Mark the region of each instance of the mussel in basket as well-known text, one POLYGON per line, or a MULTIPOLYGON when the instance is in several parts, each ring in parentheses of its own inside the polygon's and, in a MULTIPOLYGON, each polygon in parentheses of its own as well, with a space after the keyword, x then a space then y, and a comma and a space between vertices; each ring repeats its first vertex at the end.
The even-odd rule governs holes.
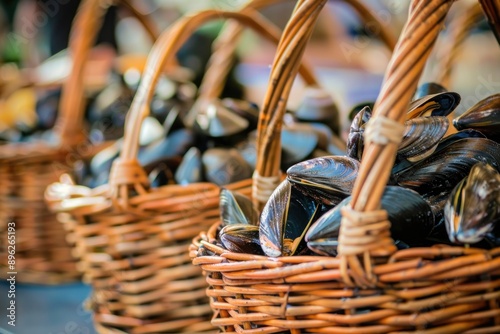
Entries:
POLYGON ((287 179, 296 186, 298 190, 304 194, 313 198, 319 202, 329 205, 336 205, 351 193, 359 168, 359 161, 345 156, 325 156, 304 161, 294 165, 287 170, 287 179))
POLYGON ((487 164, 481 162, 474 165, 471 169, 469 175, 459 182, 453 190, 444 208, 444 214, 446 227, 450 241, 455 243, 472 244, 476 243, 482 240, 484 236, 492 231, 496 224, 500 224, 500 174, 494 168, 487 164))
POLYGON ((242 224, 229 224, 231 225, 224 226, 219 233, 219 237, 220 241, 226 249, 232 252, 241 253, 264 255, 262 248, 260 245, 259 234, 259 227, 254 225, 242 224))
POLYGON ((315 87, 310 87, 305 90, 305 95, 301 103, 295 113, 297 119, 303 122, 319 122, 325 124, 330 127, 333 132, 338 136, 340 133, 340 129, 339 112, 337 107, 330 94, 321 88, 315 87))
POLYGON ((185 185, 203 181, 203 174, 201 158, 201 153, 199 149, 195 147, 191 147, 186 153, 182 159, 180 164, 175 173, 174 177, 177 184, 185 185))
POLYGON ((351 124, 347 142, 347 155, 352 158, 359 160, 361 160, 362 155, 364 147, 364 143, 363 136, 366 124, 371 117, 371 110, 369 106, 364 106, 355 116, 351 124))
POLYGON ((246 179, 251 178, 253 171, 252 169, 237 150, 232 148, 213 148, 204 152, 202 156, 202 164, 205 171, 205 179, 220 186, 246 179))
POLYGON ((220 199, 219 203, 221 220, 223 225, 239 224, 258 225, 259 219, 259 213, 254 207, 251 199, 237 192, 233 192, 227 189, 223 188, 220 193, 220 199))
POLYGON ((449 122, 447 118, 443 116, 434 116, 432 117, 421 117, 410 119, 405 122, 405 132, 402 141, 399 146, 397 154, 399 158, 406 159, 410 161, 419 161, 432 153, 441 139, 446 133, 449 126, 449 122))
POLYGON ((398 171, 393 175, 398 185, 415 190, 423 195, 429 196, 438 194, 444 191, 451 191, 455 185, 467 175, 474 164, 478 162, 485 162, 491 165, 498 170, 500 169, 500 144, 485 138, 467 138, 454 141, 448 141, 446 146, 439 145, 433 154, 426 158, 418 162, 398 171))
POLYGON ((260 244, 265 254, 272 257, 285 256, 290 256, 298 253, 307 248, 303 239, 307 230, 310 225, 316 218, 319 205, 311 198, 304 195, 294 187, 288 180, 284 180, 275 190, 264 207, 260 217, 260 244))
POLYGON ((464 113, 452 121, 456 129, 460 130, 465 129, 474 129, 479 131, 485 135, 486 137, 500 143, 500 94, 495 94, 480 101, 464 113))
MULTIPOLYGON (((434 217, 430 206, 419 194, 411 190, 396 186, 386 187, 381 200, 381 207, 387 211, 389 219, 391 223, 391 235, 393 239, 399 241, 403 244, 413 246, 422 244, 427 236, 432 230, 434 226, 434 217)), ((327 212, 317 219, 311 226, 305 237, 308 247, 315 252, 321 254, 329 256, 336 256, 337 252, 338 240, 341 222, 341 208, 349 204, 351 198, 349 197, 327 212)))
POLYGON ((440 92, 442 93, 433 94, 424 96, 410 103, 409 110, 406 117, 408 119, 425 116, 446 116, 453 112, 460 102, 461 98, 459 94, 454 92, 440 92))

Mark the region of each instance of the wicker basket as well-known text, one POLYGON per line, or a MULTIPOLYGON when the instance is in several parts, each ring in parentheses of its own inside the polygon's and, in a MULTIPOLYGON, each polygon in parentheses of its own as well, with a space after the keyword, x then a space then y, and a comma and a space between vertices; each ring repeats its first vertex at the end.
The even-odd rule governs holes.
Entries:
MULTIPOLYGON (((379 209, 381 195, 386 185, 401 134, 385 143, 369 143, 365 150, 350 206, 344 209, 339 241, 339 257, 305 256, 270 258, 263 256, 230 252, 217 244, 216 239, 220 223, 214 224, 209 230, 193 240, 190 253, 194 263, 202 268, 210 286, 207 291, 214 314, 212 322, 225 332, 252 333, 467 333, 500 333, 500 248, 489 250, 444 246, 397 250, 390 235, 386 212, 379 209)), ((374 118, 385 118, 391 125, 387 130, 400 127, 422 71, 452 1, 442 0, 417 0, 412 3, 409 18, 396 48, 374 110, 374 118)), ((259 129, 266 140, 259 139, 258 156, 258 172, 266 178, 278 178, 278 164, 271 161, 276 155, 276 140, 270 136, 270 126, 280 122, 296 66, 310 32, 309 27, 326 1, 312 1, 302 0, 288 24, 275 60, 259 129)))
MULTIPOLYGON (((150 188, 145 173, 136 158, 140 124, 149 112, 149 103, 164 64, 169 61, 192 32, 205 22, 216 19, 231 18, 242 22, 277 43, 280 39, 275 27, 255 14, 250 13, 226 12, 212 10, 183 18, 162 34, 149 55, 143 79, 130 109, 126 124, 123 148, 119 159, 113 163, 109 184, 93 189, 74 185, 64 175, 61 183, 55 183, 47 188, 46 197, 54 209, 60 211, 59 218, 74 231, 75 246, 74 253, 80 258, 79 267, 84 273, 84 280, 92 285, 93 291, 89 306, 94 310, 95 326, 100 333, 136 333, 181 332, 191 333, 216 330, 210 323, 211 309, 205 294, 206 283, 198 268, 192 265, 188 252, 192 238, 213 224, 218 218, 219 187, 210 183, 198 183, 185 186, 169 185, 157 188, 150 188)), ((229 188, 249 194, 251 180, 229 185, 229 188)))
MULTIPOLYGON (((89 52, 105 9, 104 1, 95 0, 83 2, 73 25, 71 42, 69 47, 73 60, 73 68, 69 78, 64 82, 56 126, 57 142, 51 144, 43 142, 14 144, 8 144, 0 146, 0 232, 2 236, 0 243, 0 276, 4 277, 9 272, 17 272, 17 282, 24 282, 50 284, 56 284, 79 279, 80 275, 76 268, 76 263, 71 254, 71 247, 65 239, 65 232, 62 226, 56 222, 55 217, 47 208, 44 199, 44 193, 47 185, 58 180, 59 176, 72 168, 72 163, 80 157, 90 154, 99 148, 88 145, 85 141, 86 137, 82 128, 84 104, 83 74, 87 56, 89 52), (15 267, 8 266, 8 254, 14 249, 8 243, 7 234, 8 228, 13 226, 12 221, 15 226, 15 267)), ((151 25, 127 0, 121 2, 136 15, 154 37, 155 34, 151 25)))

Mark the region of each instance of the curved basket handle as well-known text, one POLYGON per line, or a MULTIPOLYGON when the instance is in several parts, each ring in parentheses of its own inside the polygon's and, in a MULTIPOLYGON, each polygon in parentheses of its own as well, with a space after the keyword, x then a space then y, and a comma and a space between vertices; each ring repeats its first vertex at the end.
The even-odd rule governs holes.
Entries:
MULTIPOLYGON (((296 9, 286 27, 275 58, 259 122, 257 136, 257 160, 256 169, 253 176, 253 183, 252 196, 255 206, 261 210, 280 181, 280 164, 281 146, 280 137, 283 117, 290 92, 297 70, 297 63, 302 57, 305 46, 311 35, 318 16, 326 1, 308 1, 302 0, 297 3, 296 9)), ((358 12, 363 19, 376 23, 381 32, 382 39, 391 50, 395 43, 390 32, 386 32, 383 26, 362 3, 356 0, 344 0, 358 12)))
MULTIPOLYGON (((224 84, 233 62, 232 56, 235 52, 236 46, 243 29, 237 22, 229 22, 225 24, 221 34, 215 43, 215 49, 209 63, 199 91, 200 100, 210 100, 217 97, 221 94, 224 84)), ((390 29, 386 26, 361 2, 357 0, 342 0, 346 3, 350 4, 364 22, 373 24, 375 30, 379 31, 380 38, 390 51, 394 49, 396 42, 396 38, 390 29)), ((263 8, 287 1, 289 0, 252 0, 239 11, 244 12, 248 10, 260 10, 263 8)), ((301 66, 299 70, 306 84, 314 86, 313 73, 308 73, 308 69, 301 66)))
POLYGON ((397 250, 390 235, 390 224, 385 210, 380 210, 380 200, 390 174, 398 146, 403 134, 403 124, 408 106, 429 55, 437 37, 444 24, 444 19, 454 0, 413 0, 410 15, 404 28, 386 72, 381 91, 375 104, 372 120, 368 126, 367 132, 372 132, 371 136, 364 137, 367 142, 360 168, 354 187, 350 206, 343 209, 338 251, 341 262, 341 273, 344 281, 348 286, 371 287, 376 286, 376 279, 372 271, 372 257, 387 256, 397 250))
MULTIPOLYGON (((85 105, 84 100, 84 83, 83 81, 85 66, 88 56, 98 32, 99 27, 102 25, 103 17, 109 3, 109 1, 99 0, 83 0, 74 19, 71 30, 68 49, 73 62, 71 72, 68 78, 64 81, 59 106, 59 112, 55 127, 56 132, 60 139, 60 143, 65 146, 72 147, 84 141, 86 137, 82 129, 85 105)), ((144 16, 129 0, 119 0, 143 25, 154 41, 158 35, 157 31, 144 16)))
POLYGON ((500 44, 500 0, 479 0, 480 3, 492 29, 498 43, 500 44))
POLYGON ((138 144, 139 135, 142 122, 150 114, 149 105, 160 75, 165 65, 176 53, 181 46, 195 30, 207 22, 219 19, 233 19, 251 28, 269 40, 278 43, 280 37, 273 34, 274 28, 266 21, 257 16, 250 13, 229 12, 216 10, 207 10, 181 18, 159 37, 148 57, 144 74, 127 116, 125 127, 125 131, 123 147, 119 158, 115 160, 112 167, 109 180, 111 196, 121 207, 128 207, 129 191, 131 187, 139 194, 144 194, 149 184, 146 174, 137 160, 138 144))
POLYGON ((477 2, 472 3, 472 4, 461 7, 457 12, 454 19, 449 26, 449 37, 446 42, 447 43, 440 53, 439 64, 435 67, 439 70, 436 81, 444 87, 449 87, 451 75, 456 62, 462 51, 464 43, 469 35, 470 31, 484 16, 484 15, 481 5, 477 2))

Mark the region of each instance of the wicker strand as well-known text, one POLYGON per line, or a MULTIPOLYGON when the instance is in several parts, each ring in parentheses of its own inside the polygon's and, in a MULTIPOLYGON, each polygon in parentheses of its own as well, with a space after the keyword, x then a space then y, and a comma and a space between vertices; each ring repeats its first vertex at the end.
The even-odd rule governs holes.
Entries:
POLYGON ((401 143, 403 134, 405 130, 405 126, 387 117, 380 116, 378 117, 372 118, 368 121, 366 125, 366 129, 364 133, 365 142, 370 142, 382 145, 386 145, 390 142, 394 143, 398 145, 401 143))
POLYGON ((254 198, 260 202, 266 202, 270 197, 279 184, 281 178, 278 176, 265 177, 259 174, 258 171, 254 171, 252 178, 252 194, 253 198, 254 198))

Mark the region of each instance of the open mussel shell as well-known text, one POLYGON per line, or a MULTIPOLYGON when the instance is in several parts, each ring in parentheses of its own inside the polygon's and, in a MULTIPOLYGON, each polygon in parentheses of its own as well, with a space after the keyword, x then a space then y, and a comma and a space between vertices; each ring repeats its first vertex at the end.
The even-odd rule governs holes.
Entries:
POLYGON ((202 163, 205 174, 205 179, 220 186, 246 179, 251 178, 253 170, 249 164, 248 164, 237 150, 233 148, 211 148, 204 152, 202 156, 202 163))
POLYGON ((427 95, 411 102, 406 118, 409 119, 417 117, 426 116, 446 116, 450 114, 456 108, 460 102, 461 98, 459 94, 454 92, 442 92, 437 94, 427 95))
POLYGON ((36 103, 35 110, 37 118, 36 130, 45 130, 53 128, 57 119, 59 103, 61 94, 61 90, 59 89, 49 91, 42 96, 37 99, 36 103))
POLYGON ((371 117, 371 110, 369 106, 365 106, 356 114, 351 124, 348 137, 347 144, 347 156, 360 161, 361 159, 364 147, 364 141, 363 137, 365 126, 371 117))
POLYGON ((499 171, 500 165, 500 144, 485 138, 466 138, 453 141, 449 141, 447 146, 439 146, 432 155, 411 165, 407 168, 400 170, 393 175, 398 185, 415 190, 421 194, 427 196, 435 195, 445 191, 449 191, 461 180, 468 175, 471 168, 478 162, 485 162, 491 165, 499 171))
POLYGON ((306 195, 312 197, 321 203, 329 205, 335 205, 350 194, 354 185, 354 182, 358 174, 359 166, 359 161, 345 156, 326 156, 303 161, 292 166, 286 171, 287 179, 306 195))
POLYGON ((258 225, 259 219, 259 213, 254 207, 251 199, 237 192, 233 192, 227 189, 223 188, 220 193, 220 199, 219 203, 221 220, 223 225, 238 224, 258 225))
POLYGON ((330 94, 322 88, 316 87, 310 87, 305 90, 305 94, 301 104, 299 106, 295 113, 297 119, 303 122, 320 122, 328 125, 335 134, 339 135, 340 133, 339 111, 336 104, 330 94))
POLYGON ((353 107, 352 108, 349 112, 348 115, 348 119, 352 122, 356 116, 359 112, 367 107, 368 107, 368 110, 373 110, 374 106, 374 104, 376 103, 367 101, 358 104, 353 107))
POLYGON ((181 162, 175 173, 174 178, 177 184, 185 185, 199 182, 203 181, 203 174, 201 158, 201 153, 199 149, 195 147, 191 147, 186 153, 183 157, 181 162))
MULTIPOLYGON (((388 212, 388 218, 391 223, 391 235, 393 239, 402 241, 408 245, 420 245, 427 235, 431 232, 434 227, 434 217, 431 209, 428 203, 417 193, 411 190, 396 186, 387 186, 384 191, 381 201, 381 207, 388 212)), ((348 197, 335 207, 324 214, 313 223, 306 234, 305 239, 309 248, 317 253, 329 256, 336 256, 337 252, 338 240, 342 217, 341 212, 341 208, 349 204, 351 197, 348 197)))
POLYGON ((194 146, 195 140, 195 135, 191 130, 185 129, 182 129, 171 132, 167 137, 157 141, 141 149, 138 154, 138 159, 141 165, 146 165, 158 160, 176 156, 183 156, 186 151, 191 147, 194 146))
POLYGON ((319 207, 314 200, 304 195, 295 189, 289 181, 284 180, 275 190, 264 207, 259 219, 260 237, 260 244, 266 255, 273 257, 294 255, 307 247, 303 239, 308 227, 315 218, 319 207))
POLYGON ((261 255, 265 255, 260 245, 259 234, 259 227, 254 225, 240 224, 232 224, 223 227, 219 233, 219 237, 220 241, 225 248, 231 252, 261 255))
POLYGON ((437 83, 433 82, 427 82, 418 87, 418 88, 415 94, 415 100, 422 98, 426 96, 431 95, 447 92, 447 89, 441 85, 437 83))
POLYGON ((480 101, 464 113, 453 120, 453 124, 457 130, 468 129, 472 129, 477 130, 484 134, 488 138, 500 143, 500 94, 494 94, 480 101))
POLYGON ((471 169, 469 175, 459 182, 452 192, 444 208, 445 224, 450 241, 455 243, 472 244, 479 242, 500 222, 500 174, 494 168, 487 164, 481 162, 474 165, 471 169))
POLYGON ((397 153, 399 158, 407 159, 411 161, 415 160, 419 160, 432 153, 438 143, 448 130, 449 122, 447 118, 443 116, 434 116, 432 117, 421 117, 410 119, 405 122, 405 132, 397 153))

